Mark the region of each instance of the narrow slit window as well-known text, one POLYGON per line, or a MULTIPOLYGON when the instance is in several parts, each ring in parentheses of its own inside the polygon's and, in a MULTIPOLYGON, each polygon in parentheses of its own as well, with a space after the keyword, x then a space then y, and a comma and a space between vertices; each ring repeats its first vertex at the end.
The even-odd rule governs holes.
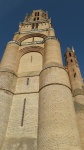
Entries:
POLYGON ((32 29, 34 29, 35 24, 33 23, 32 25, 32 29))
POLYGON ((73 62, 72 58, 71 61, 72 62, 73 62))
POLYGON ((74 73, 74 79, 76 77, 76 73, 74 73))
POLYGON ((69 53, 70 58, 71 57, 71 53, 69 53))
POLYGON ((31 63, 32 61, 32 55, 31 57, 31 63))
POLYGON ((22 117, 21 122, 21 126, 25 125, 24 124, 24 120, 25 110, 26 103, 26 99, 25 97, 23 104, 22 117))
POLYGON ((36 28, 38 28, 38 23, 36 23, 36 28))
POLYGON ((32 42, 34 42, 34 38, 33 36, 32 42))
POLYGON ((29 78, 27 78, 27 86, 29 83, 29 78))

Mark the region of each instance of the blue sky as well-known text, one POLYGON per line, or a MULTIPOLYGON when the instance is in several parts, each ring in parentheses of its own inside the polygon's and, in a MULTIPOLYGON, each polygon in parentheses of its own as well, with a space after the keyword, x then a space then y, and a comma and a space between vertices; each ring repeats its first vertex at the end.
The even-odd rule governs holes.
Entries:
POLYGON ((55 30, 56 34, 60 41, 61 45, 62 52, 63 58, 67 47, 71 47, 73 46, 75 50, 79 64, 83 78, 84 78, 84 0, 42 0, 0 0, 0 60, 2 56, 5 48, 8 41, 12 40, 13 36, 14 33, 18 31, 18 26, 20 21, 23 21, 26 14, 27 13, 29 14, 33 11, 31 10, 42 9, 45 11, 47 10, 49 14, 49 18, 50 16, 52 19, 52 24, 55 30))

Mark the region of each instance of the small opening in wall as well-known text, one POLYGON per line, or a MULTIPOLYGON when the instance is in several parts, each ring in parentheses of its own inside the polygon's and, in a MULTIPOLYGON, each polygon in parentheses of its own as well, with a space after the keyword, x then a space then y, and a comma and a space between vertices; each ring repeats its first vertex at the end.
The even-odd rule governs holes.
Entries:
POLYGON ((76 77, 76 73, 74 73, 74 79, 76 77))
POLYGON ((37 16, 37 12, 35 12, 35 16, 37 16))
POLYGON ((25 109, 26 102, 26 98, 25 97, 23 104, 22 116, 21 123, 21 127, 24 125, 24 121, 25 109))
POLYGON ((72 62, 73 62, 72 58, 71 61, 72 62))
POLYGON ((36 18, 34 18, 34 21, 36 21, 36 18))
POLYGON ((38 28, 38 23, 36 23, 36 28, 38 28))
POLYGON ((39 17, 37 17, 37 20, 39 20, 39 17))
POLYGON ((70 58, 71 57, 71 53, 69 53, 70 58))
POLYGON ((38 11, 38 15, 39 17, 39 13, 38 11))
POLYGON ((32 29, 34 29, 35 24, 33 23, 32 25, 32 29))
POLYGON ((32 42, 34 42, 34 36, 32 39, 32 42))
POLYGON ((27 86, 29 83, 29 78, 27 78, 27 86))
POLYGON ((31 57, 31 63, 32 61, 32 55, 31 57))

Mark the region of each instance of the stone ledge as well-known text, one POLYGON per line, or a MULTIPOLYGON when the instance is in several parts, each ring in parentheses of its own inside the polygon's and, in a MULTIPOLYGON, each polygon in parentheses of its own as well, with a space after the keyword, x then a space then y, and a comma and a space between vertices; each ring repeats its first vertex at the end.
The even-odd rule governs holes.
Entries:
POLYGON ((9 44, 16 44, 20 46, 20 42, 16 41, 12 40, 14 41, 10 41, 6 44, 8 45, 9 44))
POLYGON ((40 88, 39 92, 44 88, 48 86, 55 85, 61 85, 65 87, 67 87, 71 92, 71 89, 67 86, 63 84, 59 83, 53 83, 45 85, 44 86, 40 88))
POLYGON ((37 30, 34 29, 30 31, 18 32, 14 33, 17 34, 28 34, 26 33, 30 34, 28 33, 34 33, 36 31, 37 32, 41 32, 45 31, 54 30, 53 28, 47 28, 45 29, 35 29, 37 30))

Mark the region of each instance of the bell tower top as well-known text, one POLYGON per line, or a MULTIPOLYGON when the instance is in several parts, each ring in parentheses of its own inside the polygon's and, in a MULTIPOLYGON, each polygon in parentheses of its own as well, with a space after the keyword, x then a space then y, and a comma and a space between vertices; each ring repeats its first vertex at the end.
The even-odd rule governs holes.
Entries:
POLYGON ((51 28, 52 27, 51 22, 51 17, 49 20, 48 16, 48 12, 46 11, 45 13, 44 11, 40 9, 41 10, 33 10, 31 14, 29 16, 28 12, 25 17, 23 22, 20 22, 19 27, 19 31, 23 32, 27 30, 28 31, 34 30, 41 29, 51 28))
POLYGON ((45 12, 42 10, 33 10, 33 11, 30 15, 29 17, 27 13, 24 20, 24 23, 28 23, 33 21, 36 22, 40 22, 38 21, 43 22, 49 21, 48 16, 48 12, 47 11, 45 12))

